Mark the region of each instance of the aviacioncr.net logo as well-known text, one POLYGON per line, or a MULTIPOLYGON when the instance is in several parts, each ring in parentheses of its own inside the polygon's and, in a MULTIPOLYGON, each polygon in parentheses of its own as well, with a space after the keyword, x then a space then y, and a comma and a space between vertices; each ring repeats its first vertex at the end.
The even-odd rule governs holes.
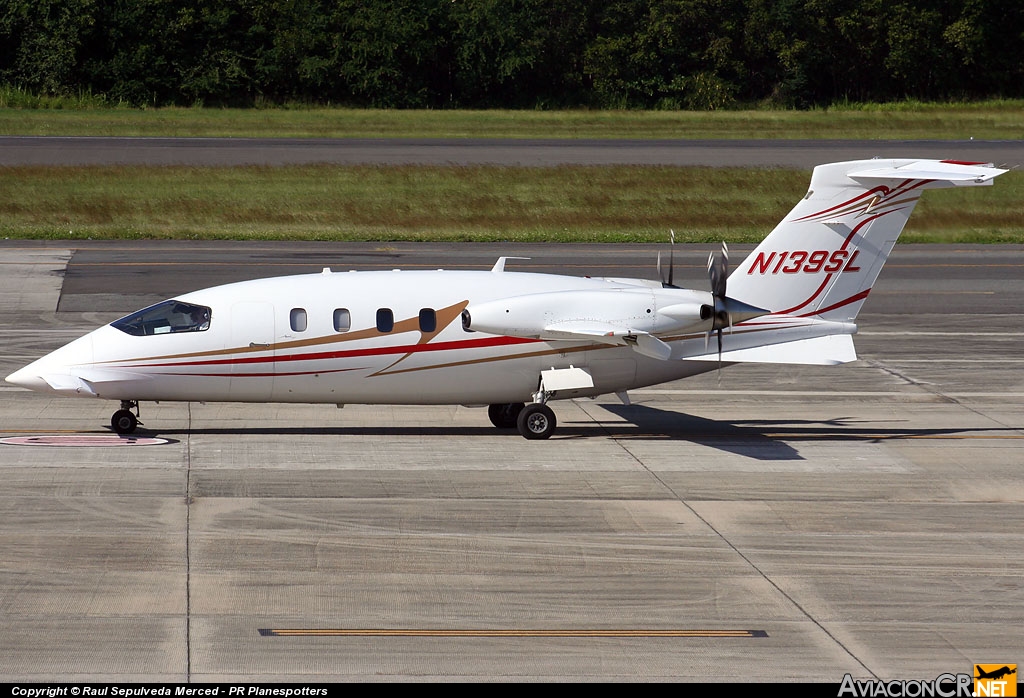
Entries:
POLYGON ((850 674, 844 675, 837 698, 848 696, 852 698, 972 698, 972 676, 968 674, 954 674, 944 673, 932 680, 895 680, 885 681, 877 679, 865 680, 854 680, 850 674))

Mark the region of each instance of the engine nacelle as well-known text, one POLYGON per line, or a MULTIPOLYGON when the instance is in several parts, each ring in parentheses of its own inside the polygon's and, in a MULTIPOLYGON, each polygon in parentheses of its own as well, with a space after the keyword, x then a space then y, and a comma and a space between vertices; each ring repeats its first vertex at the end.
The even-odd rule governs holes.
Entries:
POLYGON ((705 331, 710 329, 714 300, 710 293, 680 289, 647 289, 639 288, 577 291, 559 291, 518 296, 472 305, 463 314, 464 329, 514 337, 564 339, 566 328, 593 329, 582 333, 592 334, 596 331, 605 331, 609 334, 648 333, 659 334, 683 331, 705 331))

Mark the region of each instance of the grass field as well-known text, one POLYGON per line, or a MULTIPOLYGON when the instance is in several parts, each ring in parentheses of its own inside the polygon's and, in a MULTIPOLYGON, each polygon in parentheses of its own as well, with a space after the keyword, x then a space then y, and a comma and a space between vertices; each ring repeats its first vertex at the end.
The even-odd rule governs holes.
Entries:
MULTIPOLYGON (((0 235, 27 238, 233 238, 240 239, 609 241, 663 241, 672 227, 681 241, 755 241, 761 239, 806 191, 808 171, 647 167, 504 168, 500 167, 361 167, 309 166, 272 168, 103 167, 85 168, 0 168, 0 235)), ((91 99, 42 98, 0 88, 0 134, 23 135, 295 137, 542 138, 1019 139, 1024 137, 1024 100, 960 104, 849 105, 808 111, 757 110, 712 112, 632 111, 395 111, 328 108, 293 108, 237 110, 173 108, 144 110, 104 106, 91 99)), ((1024 242, 1024 174, 1008 173, 990 190, 928 192, 901 240, 924 242, 1024 242)))
POLYGON ((723 138, 836 139, 1024 139, 1024 100, 991 101, 971 104, 924 104, 911 102, 885 105, 848 105, 804 111, 767 109, 705 112, 665 111, 549 111, 371 110, 334 108, 230 109, 173 108, 151 109, 103 108, 64 108, 66 102, 37 100, 48 109, 28 109, 9 106, 25 100, 6 99, 0 90, 0 133, 8 135, 37 135, 350 138, 403 137, 436 138, 630 138, 708 139, 723 138))
MULTIPOLYGON (((673 228, 681 242, 756 242, 769 232, 807 190, 807 171, 618 166, 537 168, 403 166, 385 167, 302 166, 286 167, 194 168, 190 167, 0 168, 0 233, 6 237, 72 239, 92 238, 275 239, 392 241, 411 240, 661 242, 673 228)), ((1010 173, 986 190, 943 190, 926 193, 901 240, 925 242, 1024 242, 1024 175, 1010 173)))

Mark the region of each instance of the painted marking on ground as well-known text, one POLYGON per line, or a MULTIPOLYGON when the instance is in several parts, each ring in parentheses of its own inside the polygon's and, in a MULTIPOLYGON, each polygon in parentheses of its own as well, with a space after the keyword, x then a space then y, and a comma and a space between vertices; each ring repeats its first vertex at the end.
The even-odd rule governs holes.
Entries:
POLYGON ((473 638, 486 637, 542 638, 757 638, 769 637, 765 630, 661 629, 346 629, 259 629, 259 635, 266 637, 436 637, 440 638, 457 637, 473 638))
POLYGON ((10 445, 64 447, 112 447, 161 445, 169 443, 167 439, 152 437, 143 437, 121 436, 111 434, 105 435, 70 434, 49 434, 45 435, 24 436, 0 438, 0 443, 10 445))

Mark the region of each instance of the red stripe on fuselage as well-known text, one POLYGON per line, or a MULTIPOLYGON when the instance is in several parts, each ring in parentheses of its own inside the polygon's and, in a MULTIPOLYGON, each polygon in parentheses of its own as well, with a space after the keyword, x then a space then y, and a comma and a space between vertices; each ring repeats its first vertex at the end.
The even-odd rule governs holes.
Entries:
POLYGON ((248 356, 235 358, 166 363, 134 364, 124 366, 133 368, 154 367, 236 365, 276 362, 322 360, 402 354, 410 354, 422 352, 485 348, 497 346, 508 346, 537 342, 541 340, 501 336, 480 339, 453 341, 427 344, 401 345, 339 351, 315 352, 310 353, 255 357, 248 356))

